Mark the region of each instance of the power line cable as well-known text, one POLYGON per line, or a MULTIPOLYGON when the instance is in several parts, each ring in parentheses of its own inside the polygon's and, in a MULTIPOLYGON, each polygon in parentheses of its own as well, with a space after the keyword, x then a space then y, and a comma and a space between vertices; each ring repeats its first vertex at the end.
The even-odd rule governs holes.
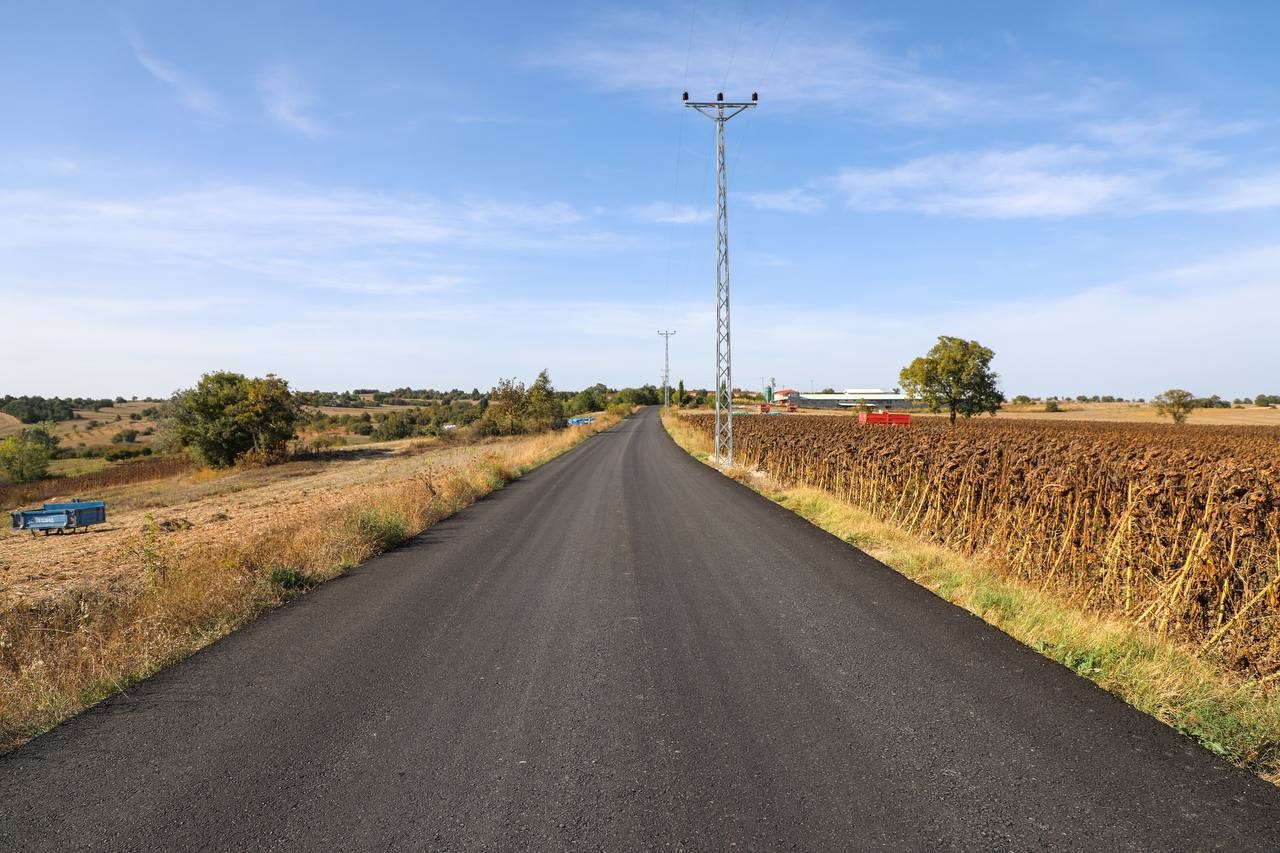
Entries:
MULTIPOLYGON (((788 4, 785 15, 776 32, 773 44, 763 70, 754 91, 760 91, 765 89, 765 84, 783 33, 788 23, 793 6, 788 4)), ((754 123, 748 121, 744 126, 732 156, 732 165, 735 169, 746 142, 750 137, 750 130, 754 123)))
MULTIPOLYGON (((675 221, 675 208, 679 203, 679 192, 682 158, 683 136, 686 110, 681 109, 678 124, 677 147, 672 199, 672 221, 668 223, 668 235, 665 265, 663 302, 665 311, 671 307, 671 276, 675 221)), ((687 42, 686 61, 683 79, 683 88, 687 88, 688 73, 691 61, 692 47, 697 8, 697 0, 690 3, 689 34, 687 42)))
POLYGON ((732 47, 729 62, 720 88, 722 92, 726 85, 732 70, 735 61, 744 23, 748 0, 743 0, 737 32, 732 47))

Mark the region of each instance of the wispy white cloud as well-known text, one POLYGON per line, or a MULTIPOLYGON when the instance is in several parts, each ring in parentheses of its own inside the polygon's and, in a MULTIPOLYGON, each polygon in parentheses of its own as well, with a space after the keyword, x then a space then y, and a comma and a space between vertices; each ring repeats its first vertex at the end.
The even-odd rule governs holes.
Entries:
POLYGON ((537 204, 510 202, 498 202, 491 200, 471 200, 460 209, 459 215, 464 216, 467 221, 484 225, 518 224, 534 224, 546 226, 556 226, 573 225, 583 221, 585 215, 571 205, 561 202, 553 202, 537 204))
POLYGON ((315 117, 311 112, 316 103, 316 99, 293 69, 286 65, 277 63, 264 69, 257 77, 257 85, 266 114, 284 128, 311 138, 316 138, 328 135, 331 131, 325 123, 315 117))
POLYGON ((666 224, 697 224, 709 222, 713 219, 713 212, 708 208, 696 207, 692 205, 671 203, 660 201, 630 208, 630 212, 633 217, 643 222, 666 224))
POLYGON ((825 202, 814 192, 808 189, 794 188, 775 192, 750 192, 741 194, 744 199, 755 208, 762 210, 801 213, 815 213, 825 209, 825 202))
POLYGON ((12 254, 55 251, 60 257, 84 259, 83 275, 93 278, 95 267, 146 269, 148 276, 162 279, 175 269, 187 272, 234 271, 230 281, 270 280, 291 288, 340 290, 345 292, 411 295, 461 288, 476 280, 476 258, 490 258, 514 252, 594 251, 623 243, 625 239, 586 221, 584 215, 562 202, 536 204, 481 200, 450 202, 420 197, 397 197, 338 190, 265 189, 240 186, 220 186, 177 193, 98 198, 45 191, 0 193, 0 248, 12 254))
POLYGON ((160 58, 150 52, 137 32, 127 26, 124 32, 136 59, 142 67, 156 79, 174 90, 183 104, 193 111, 207 118, 216 119, 223 119, 226 113, 222 99, 216 94, 202 85, 175 64, 160 58))
MULTIPOLYGON (((672 100, 682 88, 708 96, 720 89, 743 96, 758 88, 764 105, 794 109, 818 107, 912 123, 969 119, 976 115, 1007 114, 1016 104, 1042 112, 1051 107, 1038 96, 1018 96, 999 87, 982 86, 934 73, 897 53, 876 47, 873 27, 828 27, 814 15, 775 15, 766 19, 753 15, 745 21, 737 38, 700 39, 691 52, 683 38, 673 38, 670 13, 629 9, 602 14, 530 60, 533 65, 561 70, 599 91, 644 93, 672 100)), ((739 13, 704 7, 698 10, 694 33, 710 32, 739 13)))
POLYGON ((1165 210, 1216 213, 1227 213, 1243 211, 1280 208, 1280 167, 1257 174, 1220 179, 1198 191, 1187 196, 1164 199, 1159 208, 1165 210))
POLYGON ((1264 126, 1261 122, 1244 120, 1209 121, 1194 111, 1184 108, 1171 108, 1145 115, 1135 115, 1127 112, 1119 116, 1089 119, 1079 123, 1075 129, 1084 140, 1101 144, 1131 159, 1148 158, 1167 164, 1172 168, 1193 170, 1218 168, 1229 163, 1230 158, 1208 145, 1258 131, 1264 126))
POLYGON ((1280 168, 1254 165, 1248 173, 1231 157, 1213 146, 1219 141, 1257 131, 1262 126, 1254 122, 1209 122, 1188 111, 1172 111, 1153 115, 1084 122, 1062 134, 1080 141, 1009 148, 933 153, 884 167, 842 169, 832 183, 853 209, 912 211, 931 215, 982 218, 1057 218, 1109 213, 1132 215, 1168 212, 1213 214, 1280 206, 1280 168))
POLYGON ((1096 212, 1150 192, 1151 176, 1108 171, 1103 165, 1107 155, 1085 147, 1042 145, 1019 149, 925 156, 883 169, 847 169, 834 180, 852 208, 860 210, 904 210, 931 214, 999 218, 1072 216, 1096 212))

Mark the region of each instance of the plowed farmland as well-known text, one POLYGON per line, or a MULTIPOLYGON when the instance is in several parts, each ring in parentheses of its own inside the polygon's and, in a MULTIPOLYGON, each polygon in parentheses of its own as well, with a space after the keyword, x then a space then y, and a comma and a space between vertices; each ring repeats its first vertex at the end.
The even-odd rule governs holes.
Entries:
MULTIPOLYGON (((1266 678, 1280 672, 1280 428, 1149 425, 1087 422, 965 421, 952 428, 943 420, 920 419, 908 427, 861 425, 851 420, 808 416, 735 418, 735 462, 764 471, 785 485, 815 485, 904 527, 967 553, 983 553, 1013 574, 1043 586, 1059 589, 1090 609, 1119 614, 1132 621, 1198 645, 1237 669, 1266 678)), ((713 416, 697 414, 687 420, 710 437, 713 416)))

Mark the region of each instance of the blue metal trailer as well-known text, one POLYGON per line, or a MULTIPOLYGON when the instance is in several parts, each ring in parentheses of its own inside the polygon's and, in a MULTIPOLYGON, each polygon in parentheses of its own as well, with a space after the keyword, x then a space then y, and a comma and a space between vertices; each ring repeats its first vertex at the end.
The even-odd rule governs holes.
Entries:
POLYGON ((105 501, 75 501, 64 503, 44 504, 41 509, 11 512, 12 529, 29 530, 34 537, 36 531, 43 531, 45 535, 53 533, 61 534, 68 530, 73 531, 106 521, 105 501))

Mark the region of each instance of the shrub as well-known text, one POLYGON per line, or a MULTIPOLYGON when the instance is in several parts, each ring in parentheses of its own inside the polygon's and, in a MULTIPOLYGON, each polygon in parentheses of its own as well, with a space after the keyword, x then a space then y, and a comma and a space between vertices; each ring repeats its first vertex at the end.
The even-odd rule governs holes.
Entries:
POLYGON ((407 412, 396 411, 387 414, 379 422, 377 427, 373 432, 374 436, 380 440, 396 440, 406 438, 416 433, 416 420, 407 412))
POLYGON ((50 460, 60 440, 52 431, 53 427, 52 423, 42 423, 27 428, 0 441, 0 467, 17 483, 26 483, 41 479, 46 475, 50 460))
POLYGON ((548 373, 544 368, 529 387, 514 379, 500 379, 490 395, 490 404, 485 408, 484 417, 494 425, 486 429, 491 432, 507 434, 518 434, 550 429, 564 417, 564 407, 551 382, 548 373))
POLYGON ((270 374, 263 378, 250 378, 230 372, 204 374, 195 388, 178 393, 171 403, 178 441, 195 452, 201 460, 214 467, 227 467, 252 450, 262 459, 281 458, 287 441, 294 437, 294 429, 300 414, 286 381, 270 374))
POLYGON ((1170 389, 1157 395, 1153 398, 1158 414, 1169 415, 1177 425, 1184 423, 1192 410, 1197 404, 1197 400, 1191 392, 1181 389, 1170 389))

